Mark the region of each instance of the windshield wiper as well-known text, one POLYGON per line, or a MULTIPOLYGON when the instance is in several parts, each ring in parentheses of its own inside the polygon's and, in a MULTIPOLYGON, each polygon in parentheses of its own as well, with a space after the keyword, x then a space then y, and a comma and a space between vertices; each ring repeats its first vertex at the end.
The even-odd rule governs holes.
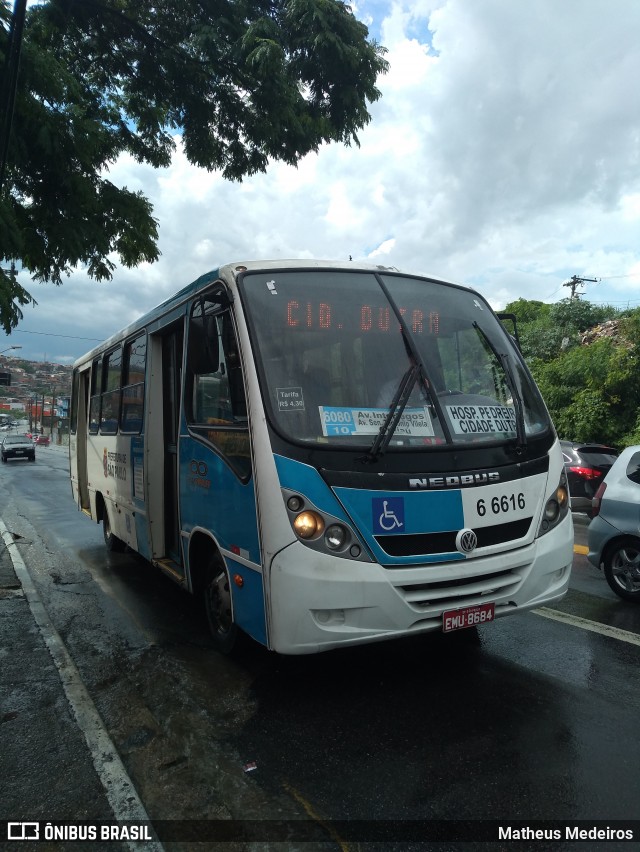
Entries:
POLYGON ((386 449, 393 435, 405 408, 420 372, 420 366, 414 363, 403 376, 391 402, 386 418, 377 435, 364 460, 371 462, 375 461, 386 449))
POLYGON ((372 463, 385 451, 396 429, 417 379, 419 378, 425 399, 428 399, 431 415, 439 419, 446 444, 452 444, 452 439, 449 427, 423 359, 407 326, 402 312, 398 307, 383 279, 376 275, 378 283, 399 322, 403 343, 411 366, 402 378, 387 415, 373 444, 363 459, 372 463))
POLYGON ((483 338, 502 367, 509 389, 511 393, 516 415, 516 430, 517 446, 518 450, 525 448, 527 444, 524 416, 524 411, 521 398, 518 392, 509 361, 509 356, 505 353, 500 353, 485 332, 475 320, 473 326, 483 338))

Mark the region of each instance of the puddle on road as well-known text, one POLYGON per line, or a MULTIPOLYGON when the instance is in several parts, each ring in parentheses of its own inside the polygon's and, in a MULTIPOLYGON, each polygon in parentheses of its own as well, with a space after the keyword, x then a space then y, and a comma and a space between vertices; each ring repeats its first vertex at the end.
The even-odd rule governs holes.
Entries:
POLYGON ((118 670, 96 684, 96 703, 130 775, 153 819, 192 819, 269 818, 295 815, 295 805, 285 793, 276 804, 243 772, 248 756, 238 755, 232 744, 233 737, 255 713, 256 703, 251 694, 252 673, 212 649, 187 646, 164 648, 156 646, 146 651, 135 661, 113 660, 118 670))

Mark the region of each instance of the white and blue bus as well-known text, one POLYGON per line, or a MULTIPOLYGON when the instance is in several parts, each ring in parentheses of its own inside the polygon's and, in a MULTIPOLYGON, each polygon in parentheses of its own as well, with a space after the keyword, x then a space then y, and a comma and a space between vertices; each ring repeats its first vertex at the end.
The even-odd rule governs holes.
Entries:
POLYGON ((134 549, 191 593, 202 596, 216 647, 228 653, 241 631, 278 653, 303 654, 436 630, 447 631, 482 624, 557 600, 567 591, 573 555, 573 529, 561 451, 548 411, 515 343, 485 299, 472 289, 379 266, 308 261, 252 262, 229 264, 206 274, 77 361, 74 367, 70 451, 72 489, 79 508, 102 526, 108 549, 134 549))

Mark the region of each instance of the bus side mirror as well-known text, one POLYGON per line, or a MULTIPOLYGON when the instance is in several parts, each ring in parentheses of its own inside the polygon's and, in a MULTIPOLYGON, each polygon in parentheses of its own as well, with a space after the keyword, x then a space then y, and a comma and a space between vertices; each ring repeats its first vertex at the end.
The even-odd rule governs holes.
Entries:
POLYGON ((189 330, 189 342, 188 367, 193 375, 204 375, 218 372, 220 363, 219 348, 218 326, 214 314, 202 317, 192 318, 189 330))
POLYGON ((498 313, 497 316, 505 329, 510 336, 515 342, 521 352, 521 348, 518 334, 516 314, 511 313, 498 313))

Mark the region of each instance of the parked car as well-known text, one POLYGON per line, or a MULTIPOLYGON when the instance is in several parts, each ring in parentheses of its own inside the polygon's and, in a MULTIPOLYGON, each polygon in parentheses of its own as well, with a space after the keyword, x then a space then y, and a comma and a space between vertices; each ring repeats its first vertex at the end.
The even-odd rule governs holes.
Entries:
POLYGON ((565 471, 567 475, 572 511, 585 512, 591 515, 593 497, 618 456, 617 450, 602 444, 574 442, 561 440, 561 444, 564 460, 565 471))
POLYGON ((36 445, 49 446, 50 442, 50 437, 47 435, 38 435, 33 437, 33 443, 36 445))
POLYGON ((595 566, 604 570, 605 577, 611 589, 623 599, 640 603, 640 446, 632 446, 622 452, 599 487, 593 499, 592 519, 588 528, 588 559, 595 566))
POLYGON ((24 435, 9 434, 5 434, 0 441, 0 455, 2 462, 6 463, 9 458, 27 458, 31 461, 35 461, 35 448, 31 440, 24 435))

